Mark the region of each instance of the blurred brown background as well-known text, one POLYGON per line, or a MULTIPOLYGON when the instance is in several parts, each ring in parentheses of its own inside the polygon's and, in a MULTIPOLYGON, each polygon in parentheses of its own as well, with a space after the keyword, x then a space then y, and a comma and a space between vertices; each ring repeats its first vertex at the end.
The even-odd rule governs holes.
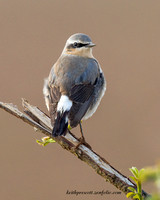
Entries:
MULTIPOLYGON (((95 115, 83 124, 86 138, 96 152, 102 155, 115 167, 127 176, 131 175, 128 168, 135 166, 139 168, 150 165, 154 165, 159 158, 160 152, 159 138, 160 132, 160 52, 160 1, 140 0, 103 0, 99 1, 85 0, 78 1, 74 0, 13 0, 0 0, 0 101, 12 102, 21 108, 21 97, 27 98, 29 102, 47 112, 42 93, 43 79, 47 77, 52 66, 60 55, 66 41, 70 35, 79 32, 88 34, 97 45, 94 49, 93 54, 99 61, 108 82, 108 89, 95 115)), ((125 195, 106 195, 102 196, 86 195, 77 196, 65 194, 67 190, 88 191, 95 191, 108 190, 113 192, 118 190, 98 176, 92 169, 56 144, 49 145, 44 148, 36 144, 35 140, 40 139, 43 135, 35 132, 31 127, 0 109, 0 192, 2 200, 25 200, 32 199, 36 200, 67 199, 125 199, 125 195)), ((145 184, 144 188, 150 193, 151 188, 145 184)), ((79 128, 75 128, 74 133, 79 135, 79 128)))

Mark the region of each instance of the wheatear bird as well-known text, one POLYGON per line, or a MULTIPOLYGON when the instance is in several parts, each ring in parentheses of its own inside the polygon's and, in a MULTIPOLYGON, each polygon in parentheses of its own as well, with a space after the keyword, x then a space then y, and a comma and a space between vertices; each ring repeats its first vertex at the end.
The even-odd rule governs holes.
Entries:
MULTIPOLYGON (((43 91, 47 107, 50 113, 51 121, 53 128, 52 134, 54 137, 63 135, 67 134, 68 124, 69 123, 71 127, 75 127, 79 124, 81 125, 81 120, 85 120, 92 116, 96 110, 105 92, 106 88, 106 82, 101 68, 97 60, 93 57, 92 53, 92 49, 95 45, 87 35, 80 33, 73 35, 68 39, 60 57, 54 65, 51 70, 49 76, 45 81, 43 91)), ((84 138, 82 134, 83 140, 84 138)))

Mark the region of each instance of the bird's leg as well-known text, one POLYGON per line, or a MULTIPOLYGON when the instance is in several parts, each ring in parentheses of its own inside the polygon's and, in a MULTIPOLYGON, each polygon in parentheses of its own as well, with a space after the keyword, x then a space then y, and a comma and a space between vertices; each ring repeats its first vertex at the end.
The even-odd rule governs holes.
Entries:
POLYGON ((86 142, 84 136, 81 122, 78 124, 80 125, 80 129, 81 137, 79 138, 79 142, 75 148, 77 148, 82 144, 83 144, 89 148, 92 149, 90 145, 86 142))
MULTIPOLYGON (((84 136, 81 122, 78 124, 80 125, 80 129, 81 137, 79 139, 79 143, 74 147, 72 148, 74 149, 78 149, 78 147, 82 144, 83 144, 89 148, 92 149, 90 145, 86 142, 84 136)), ((68 124, 68 132, 72 135, 73 135, 71 131, 72 127, 71 128, 70 124, 68 124)))
POLYGON ((85 140, 82 127, 81 120, 79 124, 80 128, 81 138, 80 139, 81 141, 85 141, 85 140))

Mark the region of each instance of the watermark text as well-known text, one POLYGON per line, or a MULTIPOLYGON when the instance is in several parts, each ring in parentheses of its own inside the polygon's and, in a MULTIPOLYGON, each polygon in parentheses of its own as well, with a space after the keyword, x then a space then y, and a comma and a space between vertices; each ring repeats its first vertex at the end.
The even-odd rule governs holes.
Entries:
POLYGON ((97 190, 83 191, 71 190, 67 190, 66 193, 66 195, 73 195, 77 196, 82 195, 102 195, 100 196, 107 195, 120 195, 121 193, 121 191, 111 191, 107 190, 95 191, 97 190))

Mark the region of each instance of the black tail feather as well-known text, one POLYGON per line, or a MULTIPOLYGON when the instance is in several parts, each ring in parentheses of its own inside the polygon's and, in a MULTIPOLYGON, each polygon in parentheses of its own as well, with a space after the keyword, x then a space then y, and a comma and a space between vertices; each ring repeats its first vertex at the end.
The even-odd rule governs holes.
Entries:
POLYGON ((68 123, 68 115, 69 111, 68 113, 67 111, 63 113, 57 112, 57 118, 55 120, 54 127, 52 133, 53 136, 55 137, 59 136, 64 135, 67 133, 68 123))

